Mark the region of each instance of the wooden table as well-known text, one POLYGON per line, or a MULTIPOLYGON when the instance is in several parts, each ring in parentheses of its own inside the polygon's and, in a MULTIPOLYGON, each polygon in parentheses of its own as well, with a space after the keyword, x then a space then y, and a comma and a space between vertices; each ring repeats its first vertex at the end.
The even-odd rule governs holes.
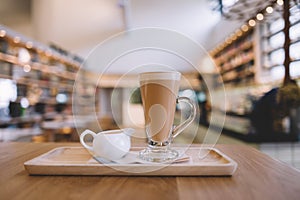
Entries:
POLYGON ((243 145, 216 145, 217 148, 235 160, 239 165, 237 170, 232 177, 122 177, 100 176, 29 176, 25 170, 23 164, 26 161, 31 159, 56 147, 63 146, 77 146, 77 143, 66 144, 58 143, 0 143, 0 199, 74 199, 170 199, 174 200, 179 199, 225 199, 260 199, 264 200, 271 199, 283 199, 285 200, 300 199, 300 172, 279 161, 275 160, 251 147, 243 145))

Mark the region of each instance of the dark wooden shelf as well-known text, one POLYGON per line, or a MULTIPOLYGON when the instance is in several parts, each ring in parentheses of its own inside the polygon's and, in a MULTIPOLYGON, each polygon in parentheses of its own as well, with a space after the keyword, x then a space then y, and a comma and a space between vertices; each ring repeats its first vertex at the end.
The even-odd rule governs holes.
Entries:
POLYGON ((246 73, 242 75, 240 74, 239 74, 235 77, 231 79, 226 80, 225 78, 225 80, 223 79, 224 84, 225 83, 229 83, 231 82, 236 83, 243 82, 245 78, 246 79, 253 78, 255 74, 254 72, 249 72, 251 73, 246 73))
POLYGON ((248 64, 252 62, 254 62, 254 58, 252 55, 250 58, 246 59, 242 62, 238 64, 231 67, 229 68, 231 69, 227 69, 222 71, 222 68, 221 71, 221 75, 223 75, 231 71, 236 70, 243 67, 248 64))
POLYGON ((219 51, 213 55, 215 61, 220 71, 221 75, 220 82, 227 84, 238 84, 247 82, 252 81, 255 75, 254 68, 255 62, 253 36, 253 28, 252 31, 247 33, 244 37, 242 37, 238 40, 237 40, 232 43, 227 45, 224 49, 219 51))
POLYGON ((231 57, 232 59, 232 56, 237 55, 239 53, 250 49, 254 47, 253 46, 252 42, 245 42, 245 44, 241 45, 235 49, 233 50, 227 50, 230 52, 226 52, 222 55, 215 58, 215 62, 216 61, 218 65, 220 65, 227 62, 231 57))
POLYGON ((58 77, 71 80, 75 80, 76 76, 76 73, 72 72, 66 72, 68 71, 60 72, 62 71, 53 70, 54 67, 50 65, 47 65, 35 62, 23 63, 19 62, 17 57, 8 54, 2 53, 0 51, 0 60, 13 64, 17 66, 23 67, 25 64, 29 64, 30 65, 32 70, 35 70, 43 72, 49 74, 54 75, 58 77))
POLYGON ((0 78, 7 79, 15 80, 17 84, 23 85, 27 85, 31 86, 33 85, 37 85, 42 88, 51 88, 56 87, 65 90, 69 92, 72 92, 73 90, 73 86, 72 84, 68 84, 59 82, 55 82, 40 80, 35 79, 25 78, 14 79, 12 76, 0 74, 0 78))
MULTIPOLYGON (((71 107, 73 103, 73 91, 78 97, 74 100, 84 99, 77 109, 84 110, 93 109, 98 101, 98 95, 93 92, 88 94, 84 90, 80 90, 81 87, 75 87, 75 83, 81 86, 88 88, 93 87, 93 89, 98 87, 97 83, 94 82, 97 76, 91 72, 83 69, 82 73, 76 73, 78 72, 83 61, 75 55, 67 52, 63 53, 51 47, 45 45, 41 50, 38 46, 26 47, 25 37, 20 36, 20 42, 14 42, 12 35, 7 34, 4 36, 0 37, 0 78, 13 80, 16 85, 17 95, 16 103, 20 103, 22 97, 29 96, 29 93, 36 93, 36 98, 31 106, 35 106, 34 103, 41 103, 51 107, 60 103, 56 99, 57 94, 64 93, 68 97, 67 102, 63 103, 71 107), (19 49, 26 49, 30 56, 29 62, 22 62, 19 55, 19 49), (22 71, 26 65, 30 65, 30 70, 26 71, 22 71)), ((85 112, 84 113, 89 114, 94 110, 85 112)))
MULTIPOLYGON (((77 71, 80 67, 81 65, 82 64, 73 58, 77 55, 64 55, 58 52, 54 49, 52 48, 48 48, 44 50, 39 49, 39 47, 35 46, 33 46, 29 49, 32 51, 42 55, 45 55, 51 59, 54 60, 59 61, 57 62, 62 63, 73 68, 77 71), (51 51, 52 52, 51 55, 47 55, 47 51, 51 51)), ((1 37, 5 40, 17 47, 27 48, 26 45, 26 40, 25 42, 22 36, 20 38, 20 42, 18 43, 14 43, 14 37, 9 35, 5 35, 4 37, 1 37)))

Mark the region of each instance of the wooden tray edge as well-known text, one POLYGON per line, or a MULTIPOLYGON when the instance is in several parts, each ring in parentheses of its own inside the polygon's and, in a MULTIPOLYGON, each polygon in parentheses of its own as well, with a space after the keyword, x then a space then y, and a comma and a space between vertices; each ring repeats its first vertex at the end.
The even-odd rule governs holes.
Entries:
MULTIPOLYGON (((122 172, 122 170, 117 170, 110 165, 98 163, 94 164, 90 164, 87 166, 84 164, 66 164, 62 166, 54 163, 50 164, 48 163, 44 165, 36 165, 35 161, 41 159, 49 154, 62 149, 69 148, 84 148, 79 146, 77 147, 70 147, 67 146, 63 147, 59 147, 55 148, 32 159, 24 162, 24 167, 30 175, 87 175, 110 176, 232 176, 237 169, 238 165, 234 160, 219 150, 215 148, 209 147, 189 147, 192 149, 200 148, 207 149, 214 151, 228 161, 228 163, 218 166, 214 166, 215 168, 219 167, 223 169, 223 172, 211 173, 201 173, 201 172, 190 174, 186 173, 183 168, 189 167, 190 170, 195 170, 201 167, 202 169, 212 167, 211 165, 192 165, 188 166, 185 164, 181 164, 171 165, 172 169, 179 169, 180 173, 176 173, 168 171, 168 167, 165 167, 160 170, 144 173, 138 173, 122 172), (93 169, 86 172, 78 174, 77 170, 78 171, 82 171, 79 169, 82 167, 87 167, 93 169), (63 167, 69 167, 69 170, 66 172, 63 167), (96 172, 91 172, 91 171, 96 169, 96 172), (105 170, 103 173, 103 168, 105 170)), ((114 167, 126 168, 127 167, 145 167, 144 165, 132 166, 132 164, 120 165, 113 164, 114 167)), ((132 147, 135 148, 141 148, 139 147, 132 147)))

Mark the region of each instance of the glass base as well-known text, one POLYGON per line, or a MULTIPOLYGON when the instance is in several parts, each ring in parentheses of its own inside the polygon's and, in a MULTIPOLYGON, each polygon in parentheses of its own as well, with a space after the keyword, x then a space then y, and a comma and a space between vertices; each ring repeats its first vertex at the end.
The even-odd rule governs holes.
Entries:
POLYGON ((179 154, 176 150, 173 150, 169 148, 165 147, 148 147, 140 152, 139 155, 140 158, 147 161, 160 163, 173 161, 174 160, 177 158, 178 158, 179 154))

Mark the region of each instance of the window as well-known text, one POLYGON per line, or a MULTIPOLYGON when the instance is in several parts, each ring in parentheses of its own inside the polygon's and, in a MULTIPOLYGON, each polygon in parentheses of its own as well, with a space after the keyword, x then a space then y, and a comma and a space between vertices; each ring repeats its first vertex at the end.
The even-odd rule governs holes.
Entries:
MULTIPOLYGON (((265 39, 262 41, 264 54, 263 60, 263 64, 264 70, 268 72, 271 77, 271 80, 278 80, 283 78, 285 72, 283 64, 285 57, 285 52, 283 47, 284 45, 284 38, 285 38, 283 30, 284 28, 284 21, 281 17, 268 21, 264 26, 266 30, 265 30, 263 38, 265 39)), ((290 32, 291 45, 290 46, 290 56, 291 60, 290 69, 290 74, 292 78, 300 78, 300 12, 291 12, 290 23, 291 23, 290 32)), ((292 11, 295 8, 291 8, 292 11)))

